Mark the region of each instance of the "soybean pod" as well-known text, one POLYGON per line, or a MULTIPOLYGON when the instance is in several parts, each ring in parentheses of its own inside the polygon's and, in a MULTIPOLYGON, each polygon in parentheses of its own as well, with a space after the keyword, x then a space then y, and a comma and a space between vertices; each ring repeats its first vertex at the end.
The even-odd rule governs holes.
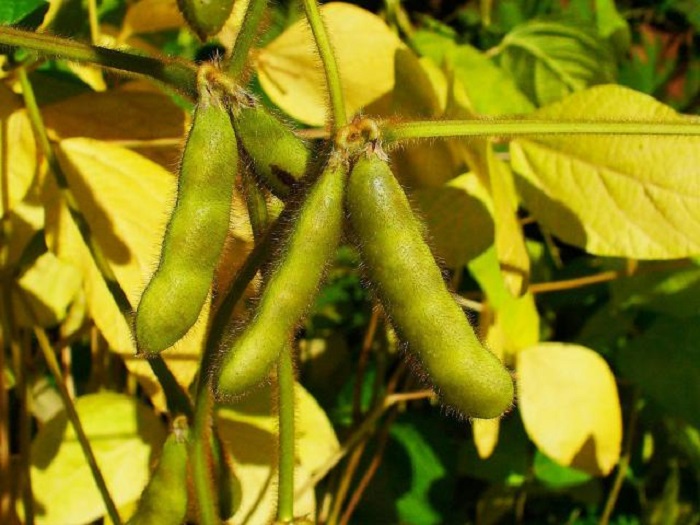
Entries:
POLYGON ((168 437, 163 446, 158 464, 141 496, 135 513, 129 520, 127 525, 180 525, 185 521, 188 505, 187 468, 187 445, 186 441, 188 432, 184 418, 177 418, 174 423, 175 429, 168 437))
POLYGON ((422 235, 422 228, 412 211, 406 196, 387 163, 376 152, 361 155, 351 171, 346 192, 346 206, 365 268, 382 304, 399 336, 415 354, 439 392, 443 401, 468 417, 493 418, 502 415, 511 405, 514 393, 512 378, 497 357, 481 345, 464 313, 452 297, 431 252, 422 235))
POLYGON ((293 133, 291 129, 263 106, 256 104, 252 106, 240 106, 234 117, 234 124, 238 138, 245 152, 252 162, 256 176, 277 198, 285 199, 305 174, 311 158, 311 151, 303 141, 293 133))
POLYGON ((183 154, 177 192, 177 199, 165 233, 158 267, 144 292, 137 309, 135 321, 137 349, 148 354, 157 353, 171 346, 182 337, 194 324, 206 300, 228 231, 231 205, 238 160, 238 153, 235 135, 226 105, 216 93, 211 93, 204 87, 194 114, 193 121, 183 154))
POLYGON ((276 266, 270 270, 254 315, 243 331, 239 333, 223 359, 218 385, 218 393, 226 395, 240 395, 264 381, 275 363, 282 348, 287 344, 294 331, 313 301, 328 262, 334 254, 341 235, 343 216, 343 195, 347 171, 345 165, 334 155, 307 193, 303 202, 290 221, 291 225, 276 261, 276 266))

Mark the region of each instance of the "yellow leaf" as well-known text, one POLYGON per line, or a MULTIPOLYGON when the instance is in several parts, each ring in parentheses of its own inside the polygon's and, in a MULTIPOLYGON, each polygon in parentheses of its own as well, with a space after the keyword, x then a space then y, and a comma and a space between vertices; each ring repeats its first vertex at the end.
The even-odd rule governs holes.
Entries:
POLYGON ((483 188, 473 174, 464 174, 437 188, 426 188, 415 191, 413 195, 429 228, 431 244, 436 255, 450 268, 457 268, 486 250, 493 242, 493 221, 490 202, 483 188))
MULTIPOLYGON (((76 409, 110 493, 116 505, 121 506, 138 499, 149 478, 149 460, 152 448, 160 445, 165 437, 165 431, 162 424, 153 411, 129 396, 113 393, 101 393, 81 397, 76 400, 76 409)), ((106 511, 83 452, 73 430, 66 417, 65 412, 61 412, 40 429, 31 446, 31 476, 35 501, 36 523, 43 525, 58 525, 88 523, 100 518, 106 511)))
MULTIPOLYGON (((511 141, 512 168, 521 176, 515 180, 524 205, 548 230, 566 242, 578 246, 593 254, 643 259, 671 259, 700 254, 700 178, 697 173, 700 162, 700 141, 697 137, 567 136, 550 135, 511 141)), ((647 120, 672 123, 688 122, 680 115, 651 97, 620 86, 599 86, 576 94, 534 113, 531 117, 541 120, 647 120)))
POLYGON ((0 218, 26 196, 31 186, 37 169, 35 140, 26 112, 22 110, 21 100, 8 88, 4 84, 0 84, 0 160, 5 169, 0 170, 0 218))
POLYGON ((607 475, 619 461, 622 432, 621 412, 615 378, 604 359, 594 351, 581 346, 561 343, 545 343, 523 350, 517 356, 518 402, 524 425, 529 436, 542 452, 562 465, 574 467, 594 475, 607 475))
MULTIPOLYGON (((266 525, 272 521, 276 507, 277 478, 275 460, 277 456, 277 420, 273 410, 271 386, 267 386, 257 390, 241 400, 218 411, 218 426, 223 440, 233 457, 236 473, 243 490, 241 505, 231 522, 251 525, 266 525)), ((295 487, 300 488, 307 482, 311 472, 321 467, 340 447, 330 421, 312 396, 300 384, 295 385, 296 416, 295 427, 297 464, 295 470, 295 487)), ((313 489, 296 494, 295 512, 296 516, 315 515, 315 501, 313 489)))
MULTIPOLYGON (((337 60, 348 114, 352 115, 393 88, 394 84, 394 53, 401 44, 398 38, 379 17, 357 6, 340 2, 332 2, 322 6, 321 11, 337 60)), ((308 23, 303 19, 294 24, 258 53, 256 67, 261 86, 272 101, 297 120, 313 126, 320 126, 326 124, 327 92, 326 81, 308 23)))
POLYGON ((181 28, 185 26, 185 21, 177 5, 177 0, 140 0, 140 1, 130 4, 125 15, 122 31, 119 37, 119 41, 123 41, 133 34, 143 34, 175 29, 181 28))
POLYGON ((87 93, 60 101, 42 108, 42 112, 47 128, 58 138, 88 137, 105 141, 127 141, 131 143, 141 143, 137 152, 167 167, 177 166, 179 160, 181 138, 185 131, 185 112, 174 104, 171 98, 159 92, 120 90, 111 90, 103 93, 87 93), (148 141, 171 139, 172 147, 148 147, 148 141))
POLYGON ((26 312, 27 307, 24 300, 14 297, 15 310, 19 313, 18 322, 23 325, 29 327, 37 325, 47 327, 56 325, 66 317, 68 307, 75 298, 81 284, 81 275, 77 269, 55 257, 52 253, 48 252, 40 256, 22 275, 18 280, 18 284, 32 312, 26 312))
POLYGON ((474 419, 472 422, 472 427, 474 443, 478 454, 481 459, 486 459, 491 456, 498 442, 500 423, 500 419, 474 419))
MULTIPOLYGON (((160 166, 131 151, 90 139, 74 139, 61 140, 59 151, 59 161, 82 211, 129 301, 135 307, 148 279, 157 266, 161 242, 175 193, 175 177, 160 166)), ((140 378, 149 395, 160 393, 160 388, 145 360, 134 358, 136 352, 130 328, 114 302, 76 227, 54 188, 47 212, 47 244, 60 258, 70 262, 82 271, 86 296, 90 314, 112 350, 122 355, 129 370, 140 378)), ((209 309, 205 306, 199 320, 186 336, 163 355, 180 384, 188 386, 196 371, 209 309)))

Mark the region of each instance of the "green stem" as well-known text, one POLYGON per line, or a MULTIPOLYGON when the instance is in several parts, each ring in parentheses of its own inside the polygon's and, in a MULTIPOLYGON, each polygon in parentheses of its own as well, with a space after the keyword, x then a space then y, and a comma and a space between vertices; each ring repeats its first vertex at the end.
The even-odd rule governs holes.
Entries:
POLYGON ((0 45, 17 46, 33 50, 45 56, 79 62, 84 62, 130 74, 144 75, 161 82, 174 88, 194 100, 197 94, 196 87, 196 66, 184 61, 140 55, 119 50, 90 45, 51 35, 24 31, 4 26, 0 29, 0 45))
MULTIPOLYGON (((194 418, 194 424, 192 429, 190 445, 190 456, 196 504, 198 515, 198 522, 202 525, 216 525, 220 523, 217 499, 215 495, 211 441, 212 435, 212 417, 214 402, 213 395, 208 378, 201 384, 197 394, 194 418)), ((204 370, 200 370, 200 374, 209 376, 204 370)))
POLYGON ((303 3, 308 21, 311 28, 325 72, 330 99, 333 118, 333 129, 336 131, 348 124, 341 81, 336 59, 324 24, 321 15, 317 0, 303 0, 303 3))
POLYGON ((180 385, 163 359, 160 355, 155 355, 147 360, 152 370, 163 390, 165 394, 168 410, 173 417, 178 414, 182 414, 187 417, 188 423, 192 421, 194 412, 190 398, 180 385))
POLYGON ((696 122, 665 122, 651 121, 647 122, 586 121, 529 120, 513 118, 493 120, 418 121, 392 124, 387 122, 381 126, 382 135, 385 145, 404 140, 455 137, 476 137, 503 136, 511 138, 524 136, 561 135, 635 135, 700 136, 700 124, 696 122))
MULTIPOLYGON (((50 169, 54 176, 60 192, 79 231, 82 239, 89 251, 97 268, 104 280, 108 290, 128 325, 130 325, 132 310, 131 304, 116 277, 107 258, 92 232, 89 224, 79 207, 78 203, 69 186, 67 178, 60 165, 50 142, 36 98, 31 84, 24 68, 20 67, 18 72, 26 107, 36 139, 42 152, 46 158, 50 169)), ((150 365, 163 388, 169 407, 179 407, 183 414, 192 414, 188 397, 159 355, 150 365)))
POLYGON ((259 243, 264 235, 268 225, 269 221, 267 205, 264 194, 252 175, 249 170, 244 169, 242 175, 246 204, 255 242, 259 243))
POLYGON ((295 431, 294 427, 295 421, 294 387, 295 381, 293 358, 293 347, 290 342, 282 351, 278 360, 278 371, 277 375, 279 392, 278 394, 279 434, 279 479, 277 520, 284 523, 293 521, 294 516, 294 478, 295 456, 295 431))
MULTIPOLYGON (((110 518, 115 525, 121 525, 121 520, 116 507, 110 495, 104 478, 98 465, 90 444, 79 419, 77 412, 62 378, 60 368, 52 347, 44 330, 35 326, 33 330, 49 370, 53 376, 66 410, 67 416, 74 430, 89 466, 110 518)), ((28 304, 24 298, 25 304, 29 310, 28 304)))
POLYGON ((233 79, 238 80, 242 74, 247 61, 249 52, 251 48, 255 43, 259 28, 267 6, 268 0, 249 0, 248 7, 240 29, 235 42, 231 57, 226 68, 228 73, 233 79))

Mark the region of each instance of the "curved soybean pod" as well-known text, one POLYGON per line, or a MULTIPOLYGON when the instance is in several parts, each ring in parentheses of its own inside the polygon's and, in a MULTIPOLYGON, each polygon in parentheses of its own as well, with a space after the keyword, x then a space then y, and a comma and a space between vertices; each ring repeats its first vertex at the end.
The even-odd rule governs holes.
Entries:
POLYGON ((139 351, 149 354, 157 353, 171 346, 183 336, 195 323, 204 304, 212 282, 215 268, 218 261, 227 235, 234 184, 237 171, 238 153, 235 135, 227 108, 216 96, 205 93, 196 109, 182 159, 176 202, 165 235, 158 268, 146 288, 137 309, 135 321, 136 342, 139 351))
POLYGON ((209 36, 215 35, 220 31, 231 14, 234 2, 234 0, 178 0, 178 6, 188 24, 203 42, 209 36))
POLYGON ((238 138, 243 148, 252 161, 256 175, 261 181, 277 197, 283 199, 288 196, 291 190, 305 174, 311 157, 311 151, 303 141, 298 137, 281 121, 263 106, 257 104, 250 107, 241 107, 234 117, 234 124, 238 138))
POLYGON ((430 250, 423 238, 420 224, 413 214, 406 196, 392 173, 388 164, 373 152, 358 159, 351 172, 346 193, 346 205, 368 275, 399 336, 408 343, 409 350, 415 353, 446 403, 467 416, 479 418, 497 418, 510 407, 514 393, 512 378, 496 356, 481 345, 463 312, 451 296, 430 250))
POLYGON ((295 328, 309 307, 318 288, 328 261, 333 256, 341 235, 343 218, 343 196, 347 170, 344 164, 333 157, 307 193, 304 201, 294 216, 275 268, 271 270, 259 300, 254 317, 234 341, 232 346, 224 357, 218 382, 219 394, 239 396, 266 379, 281 350, 288 342, 295 328))
POLYGON ((135 513, 129 520, 127 525, 180 525, 185 521, 188 505, 187 468, 187 455, 186 432, 182 433, 175 431, 169 435, 164 444, 158 464, 141 496, 135 513))

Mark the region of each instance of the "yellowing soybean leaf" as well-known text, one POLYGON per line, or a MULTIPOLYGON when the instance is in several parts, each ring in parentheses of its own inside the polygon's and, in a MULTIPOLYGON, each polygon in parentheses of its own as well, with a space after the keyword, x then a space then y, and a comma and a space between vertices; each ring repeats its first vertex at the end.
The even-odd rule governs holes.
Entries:
POLYGON ((595 31, 579 24, 575 25, 562 22, 538 21, 530 21, 515 28, 505 36, 499 47, 502 51, 501 64, 515 79, 520 89, 539 106, 554 102, 573 92, 598 84, 613 82, 615 74, 615 65, 613 53, 606 40, 598 36, 595 31))
MULTIPOLYGON (((157 265, 164 230, 174 198, 176 178, 160 166, 131 151, 94 140, 74 138, 61 141, 58 153, 59 161, 68 179, 69 185, 94 235, 134 309, 146 283, 157 265)), ((60 258, 70 262, 82 271, 89 312, 112 350, 122 355, 130 371, 139 377, 150 396, 161 391, 145 360, 134 358, 136 352, 129 326, 117 307, 65 206, 55 189, 47 210, 47 244, 60 258)), ((197 324, 186 336, 163 355, 181 385, 189 385, 196 371, 197 361, 205 331, 208 308, 205 307, 197 324)))
MULTIPOLYGON (((117 507, 139 498, 149 476, 149 460, 152 448, 160 446, 165 437, 165 431, 161 422, 151 410, 131 397, 114 393, 101 393, 79 397, 76 401, 76 409, 110 493, 117 507)), ((35 501, 36 523, 44 525, 58 525, 88 523, 98 519, 106 513, 105 508, 88 465, 73 429, 65 416, 65 412, 61 412, 38 431, 31 448, 31 477, 35 501)))
POLYGON ((60 101, 41 109, 48 129, 61 139, 77 137, 86 137, 107 141, 143 142, 137 152, 167 167, 176 166, 181 149, 180 140, 185 130, 185 112, 173 103, 172 99, 163 93, 142 91, 112 90, 102 93, 87 93, 60 101), (172 139, 172 147, 147 147, 147 141, 172 139))
MULTIPOLYGON (((398 38, 379 17, 359 7, 341 2, 332 2, 322 6, 321 11, 337 60, 348 114, 352 115, 393 88, 394 84, 394 53, 401 44, 398 38)), ((302 18, 259 52, 256 64, 257 73, 262 87, 273 102, 294 118, 309 125, 320 126, 326 124, 328 106, 326 81, 320 60, 306 20, 302 18)))
MULTIPOLYGON (((267 386, 258 390, 218 411, 218 426, 223 440, 233 457, 236 473, 243 490, 241 505, 233 519, 233 523, 239 523, 267 525, 274 515, 276 504, 276 491, 277 479, 275 459, 277 452, 277 420, 273 410, 271 387, 267 386)), ((297 466, 295 474, 295 485, 298 491, 308 481, 310 473, 319 468, 334 454, 339 450, 339 444, 330 422, 315 400, 300 384, 295 386, 296 418, 295 425, 297 466)), ((314 490, 311 488, 296 495, 295 515, 315 514, 314 490)))
POLYGON ((30 327, 36 325, 47 327, 56 325, 66 317, 68 307, 77 295, 82 281, 80 272, 73 266, 60 260, 53 253, 47 252, 34 261, 33 265, 24 272, 18 280, 19 290, 15 292, 24 294, 25 301, 13 295, 15 308, 19 315, 18 321, 25 326, 30 327), (26 308, 31 308, 31 312, 27 312, 26 308), (27 307, 25 300, 29 303, 27 307))
POLYGON ((0 84, 0 159, 7 167, 0 175, 0 218, 26 196, 34 179, 37 168, 35 139, 25 111, 20 110, 22 106, 20 99, 8 88, 4 84, 0 84))
POLYGON ((133 34, 139 34, 150 33, 180 28, 185 26, 185 21, 177 5, 177 0, 141 0, 128 6, 125 16, 120 40, 124 40, 133 34))
POLYGON ((472 421, 472 427, 474 443, 479 457, 482 459, 487 459, 492 455, 498 443, 500 424, 500 419, 476 419, 472 421))
POLYGON ((622 435, 621 412, 615 378, 604 359, 594 351, 581 346, 561 343, 543 343, 523 350, 517 356, 517 366, 518 402, 524 425, 529 436, 542 452, 562 465, 574 467, 594 475, 607 475, 618 462, 622 435))
POLYGON ((413 197, 428 226, 432 248, 439 259, 450 268, 457 268, 486 250, 493 242, 494 227, 490 199, 474 174, 464 174, 437 188, 424 188, 414 192, 413 197))
MULTIPOLYGON (((700 164, 700 139, 688 137, 572 136, 545 136, 533 138, 512 140, 511 145, 511 163, 518 175, 516 184, 524 205, 543 226, 565 242, 578 246, 593 254, 644 259, 666 259, 679 258, 700 253, 700 179, 697 175, 700 164)), ((562 101, 534 113, 532 118, 566 120, 649 120, 661 122, 685 122, 684 118, 671 109, 648 96, 619 86, 600 86, 573 95, 562 101)))
POLYGON ((468 265, 469 270, 485 293, 488 301, 488 307, 493 310, 485 319, 485 325, 480 328, 485 334, 487 342, 494 350, 505 357, 505 362, 509 361, 508 354, 515 354, 525 348, 536 344, 539 340, 540 318, 535 304, 534 297, 531 293, 527 293, 517 298, 511 294, 505 283, 504 276, 500 269, 494 245, 478 257, 470 261, 468 265))

